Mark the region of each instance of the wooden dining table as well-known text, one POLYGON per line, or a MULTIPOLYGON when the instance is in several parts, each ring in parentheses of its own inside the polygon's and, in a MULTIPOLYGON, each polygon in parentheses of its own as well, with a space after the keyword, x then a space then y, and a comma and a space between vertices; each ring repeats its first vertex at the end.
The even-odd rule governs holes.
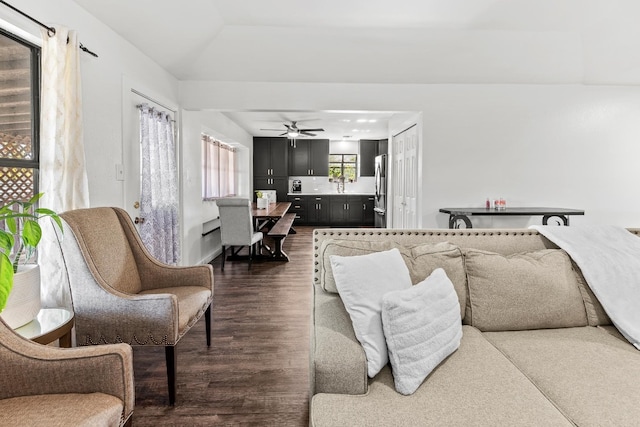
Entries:
MULTIPOLYGON (((288 212, 292 202, 281 202, 269 203, 266 208, 258 208, 256 203, 254 201, 251 205, 251 213, 254 220, 254 225, 255 231, 261 231, 266 235, 273 225, 288 212)), ((274 260, 278 260, 282 259, 287 260, 286 255, 284 257, 280 256, 271 248, 262 241, 258 245, 258 258, 270 258, 274 260)), ((296 234, 295 228, 291 227, 288 234, 296 234)))

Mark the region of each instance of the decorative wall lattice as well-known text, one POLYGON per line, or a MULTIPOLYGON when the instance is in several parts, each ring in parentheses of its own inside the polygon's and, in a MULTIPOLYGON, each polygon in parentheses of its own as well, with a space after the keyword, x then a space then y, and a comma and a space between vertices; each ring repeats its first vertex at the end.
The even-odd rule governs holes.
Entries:
MULTIPOLYGON (((0 204, 4 204, 9 200, 29 200, 34 194, 34 170, 30 168, 10 167, 0 167, 0 204)), ((0 132, 0 158, 13 159, 29 160, 33 159, 33 154, 31 140, 31 136, 19 135, 11 135, 0 132)))

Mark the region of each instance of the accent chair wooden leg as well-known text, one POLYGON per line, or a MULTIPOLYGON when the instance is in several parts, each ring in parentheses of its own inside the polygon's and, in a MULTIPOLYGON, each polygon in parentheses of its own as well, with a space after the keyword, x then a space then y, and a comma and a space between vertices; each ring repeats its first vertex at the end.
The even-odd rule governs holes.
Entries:
POLYGON ((211 347, 211 320, 212 302, 207 308, 205 312, 205 319, 206 337, 207 347, 211 347))
POLYGON ((252 261, 253 255, 253 245, 250 245, 249 248, 248 268, 249 271, 251 268, 252 261))
POLYGON ((222 255, 221 268, 222 272, 224 269, 226 254, 226 249, 224 245, 222 245, 222 255))
POLYGON ((167 373, 168 383, 169 399, 169 403, 172 407, 175 405, 176 391, 176 371, 177 359, 175 350, 175 346, 165 346, 165 350, 167 373))

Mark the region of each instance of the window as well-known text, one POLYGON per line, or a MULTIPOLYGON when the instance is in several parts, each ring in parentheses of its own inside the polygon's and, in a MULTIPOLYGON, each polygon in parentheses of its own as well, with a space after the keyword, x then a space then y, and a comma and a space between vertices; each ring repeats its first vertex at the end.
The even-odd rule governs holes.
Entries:
POLYGON ((331 154, 329 157, 329 176, 330 180, 334 180, 343 178, 349 182, 353 182, 356 181, 357 173, 357 154, 331 154))
POLYGON ((232 196, 236 194, 235 165, 235 148, 215 139, 208 135, 202 133, 202 193, 203 199, 208 199, 232 196))
POLYGON ((40 51, 38 47, 0 30, 0 205, 10 200, 18 200, 27 201, 36 194, 38 185, 39 153, 39 85, 40 51))

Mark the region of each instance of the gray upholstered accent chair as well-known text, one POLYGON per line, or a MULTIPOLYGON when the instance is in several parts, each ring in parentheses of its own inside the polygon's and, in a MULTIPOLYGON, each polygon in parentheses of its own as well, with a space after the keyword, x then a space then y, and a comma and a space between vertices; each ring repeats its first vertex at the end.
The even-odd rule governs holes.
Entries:
POLYGON ((75 318, 77 345, 90 345, 123 342, 133 345, 165 347, 170 404, 174 405, 176 390, 175 377, 177 360, 175 347, 180 339, 204 314, 206 325, 206 343, 210 346, 211 305, 213 294, 213 271, 211 265, 184 267, 170 266, 159 262, 150 255, 141 240, 127 212, 119 208, 102 207, 70 211, 62 214, 64 233, 60 240, 64 260, 68 273, 75 318))
POLYGON ((224 270, 227 247, 231 247, 231 253, 232 257, 237 255, 241 248, 245 246, 249 246, 249 270, 251 267, 252 259, 256 252, 256 244, 263 239, 263 233, 258 231, 254 231, 253 219, 251 213, 251 203, 249 199, 243 198, 221 198, 216 201, 219 210, 221 234, 222 256, 222 262, 221 269, 224 270), (234 247, 238 248, 234 253, 234 247))
POLYGON ((65 349, 37 344, 18 335, 0 319, 0 426, 117 426, 130 425, 135 401, 135 394, 131 346, 120 344, 90 348, 79 348, 65 349))

